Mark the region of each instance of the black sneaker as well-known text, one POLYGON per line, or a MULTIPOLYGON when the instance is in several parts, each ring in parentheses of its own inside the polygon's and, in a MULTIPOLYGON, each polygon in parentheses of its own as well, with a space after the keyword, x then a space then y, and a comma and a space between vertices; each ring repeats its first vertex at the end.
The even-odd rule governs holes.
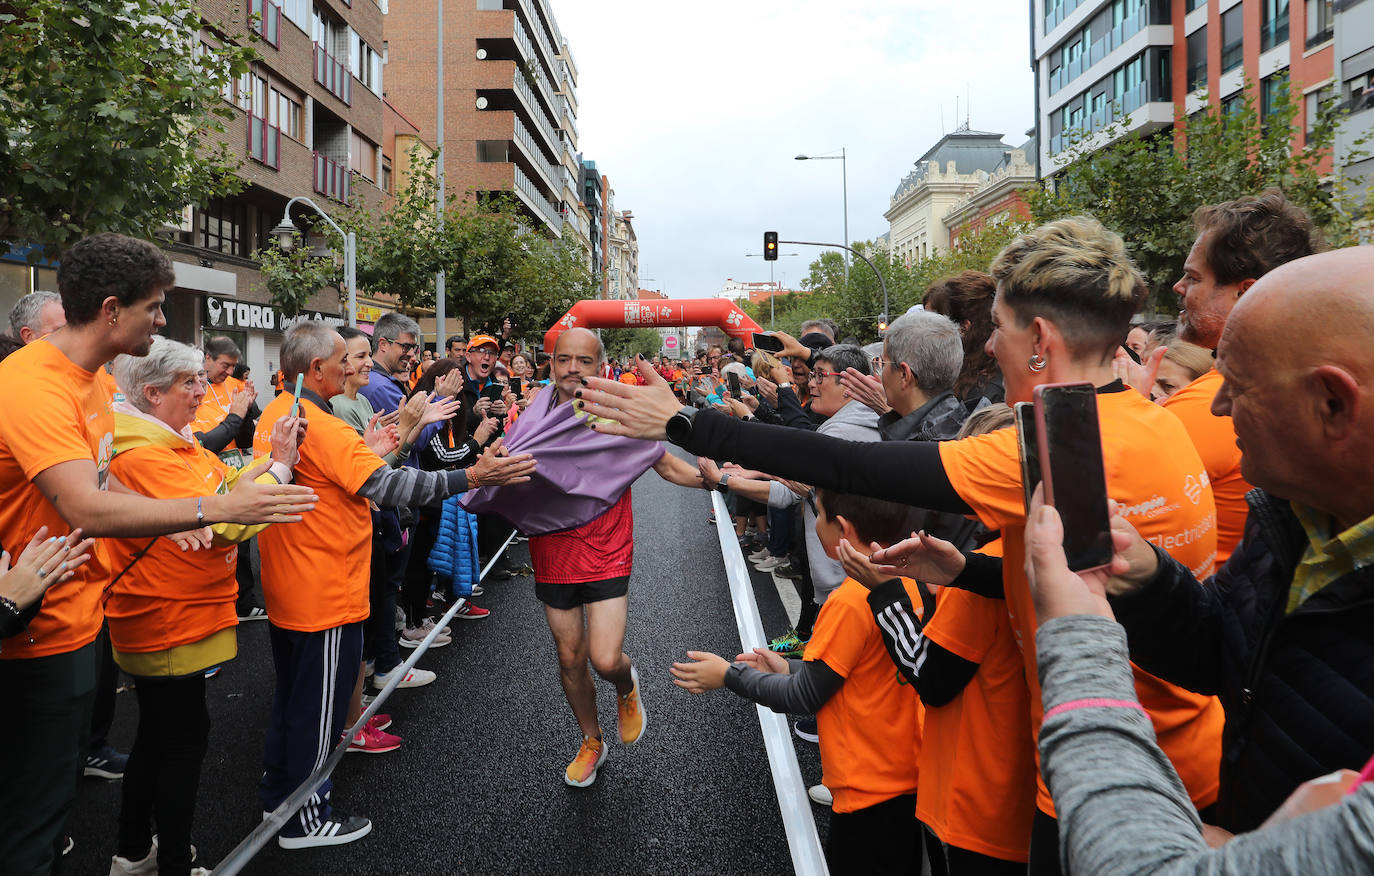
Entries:
POLYGON ((790 560, 773 567, 772 571, 776 576, 795 580, 800 580, 802 576, 800 572, 790 560))
POLYGON ((238 614, 238 622, 260 621, 269 619, 265 608, 254 606, 246 611, 238 614))
POLYGON ((119 779, 123 776, 128 760, 128 756, 118 751, 107 743, 86 756, 83 775, 108 779, 119 779))
POLYGON ((794 725, 794 732, 799 738, 812 743, 818 743, 819 739, 817 721, 815 716, 807 716, 797 720, 794 725))
POLYGON ((279 835, 278 844, 282 849, 299 849, 347 844, 362 838, 372 831, 372 823, 366 818, 335 812, 307 834, 300 836, 279 835))

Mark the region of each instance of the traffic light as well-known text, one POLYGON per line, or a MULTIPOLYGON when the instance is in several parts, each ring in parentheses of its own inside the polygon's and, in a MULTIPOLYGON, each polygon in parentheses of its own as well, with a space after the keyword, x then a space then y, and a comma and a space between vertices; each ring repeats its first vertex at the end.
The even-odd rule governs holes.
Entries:
POLYGON ((773 261, 778 259, 778 233, 774 231, 769 231, 764 233, 764 250, 763 257, 768 261, 773 261))
POLYGON ((885 313, 879 315, 877 326, 879 335, 880 337, 884 336, 888 328, 888 315, 885 313))

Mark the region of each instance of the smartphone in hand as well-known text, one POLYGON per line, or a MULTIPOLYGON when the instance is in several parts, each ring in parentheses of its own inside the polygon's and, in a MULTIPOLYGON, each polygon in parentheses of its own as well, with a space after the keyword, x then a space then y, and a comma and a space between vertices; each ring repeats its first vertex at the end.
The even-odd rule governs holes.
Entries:
POLYGON ((1022 476, 1024 505, 1028 515, 1034 491, 1041 481, 1041 474, 1034 402, 1019 402, 1014 405, 1014 411, 1018 442, 1018 452, 1022 476))
POLYGON ((522 379, 518 377, 510 377, 510 388, 513 394, 519 397, 522 392, 522 379))
POLYGON ((732 397, 737 399, 741 397, 741 388, 738 374, 732 371, 727 374, 730 392, 732 397))
POLYGON ((756 332, 752 334, 752 340, 754 349, 774 353, 778 353, 782 351, 783 347, 783 343, 781 339, 769 334, 756 332))
POLYGON ((1045 486, 1045 501, 1057 509, 1063 522, 1064 538, 1063 544, 1070 569, 1077 572, 1109 566, 1112 556, 1112 539, 1095 388, 1089 383, 1042 384, 1034 389, 1039 464, 1045 486))

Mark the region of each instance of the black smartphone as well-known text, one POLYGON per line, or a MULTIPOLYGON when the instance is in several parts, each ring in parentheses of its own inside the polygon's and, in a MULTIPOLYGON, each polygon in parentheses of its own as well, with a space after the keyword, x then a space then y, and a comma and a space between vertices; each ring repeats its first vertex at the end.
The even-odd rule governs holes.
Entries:
POLYGON ((1045 501, 1057 509, 1062 519, 1064 532, 1063 544, 1070 570, 1085 571, 1106 567, 1112 559, 1112 539, 1095 388, 1087 382, 1041 385, 1034 390, 1039 458, 1045 489, 1045 501))
POLYGON ((1040 464, 1038 455, 1037 428, 1035 418, 1035 405, 1031 402, 1020 402, 1013 405, 1018 439, 1018 450, 1022 477, 1025 508, 1028 514, 1034 492, 1041 480, 1040 464))
POLYGON ((520 396, 522 392, 522 379, 518 377, 510 377, 510 388, 513 394, 517 396, 520 396))
POLYGON ((783 342, 778 338, 768 333, 752 333, 752 340, 754 349, 775 353, 781 352, 783 348, 783 342))
POLYGON ((741 398, 741 389, 738 374, 732 371, 727 374, 728 382, 732 398, 741 398))
POLYGON ((494 401, 498 401, 502 398, 505 387, 501 384, 494 381, 480 391, 480 397, 494 401))

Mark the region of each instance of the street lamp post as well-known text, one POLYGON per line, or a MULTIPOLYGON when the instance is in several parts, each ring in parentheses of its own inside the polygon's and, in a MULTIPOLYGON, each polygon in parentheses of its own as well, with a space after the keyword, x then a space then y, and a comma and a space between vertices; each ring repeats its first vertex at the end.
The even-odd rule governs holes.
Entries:
MULTIPOLYGON (((814 155, 798 154, 794 159, 799 161, 810 160, 830 160, 837 159, 842 161, 842 181, 844 224, 844 241, 847 251, 849 245, 847 199, 847 162, 845 148, 841 147, 839 156, 831 155, 814 155)), ((847 284, 849 277, 849 255, 846 251, 844 263, 844 275, 847 284)))
POLYGON ((345 232, 330 216, 310 199, 299 195, 289 200, 286 205, 281 223, 270 232, 277 238, 279 248, 288 253, 294 245, 294 235, 300 231, 290 220, 290 207, 297 203, 304 203, 313 209, 344 241, 345 281, 348 296, 347 313, 347 324, 351 327, 356 327, 356 237, 353 231, 345 232))
MULTIPOLYGON (((773 279, 774 264, 775 260, 769 259, 770 275, 770 286, 774 287, 770 295, 770 330, 775 329, 775 313, 774 300, 778 291, 773 279)), ((795 253, 781 254, 780 252, 779 256, 794 257, 800 254, 795 253)), ((745 257, 760 257, 759 253, 746 253, 745 257)))

